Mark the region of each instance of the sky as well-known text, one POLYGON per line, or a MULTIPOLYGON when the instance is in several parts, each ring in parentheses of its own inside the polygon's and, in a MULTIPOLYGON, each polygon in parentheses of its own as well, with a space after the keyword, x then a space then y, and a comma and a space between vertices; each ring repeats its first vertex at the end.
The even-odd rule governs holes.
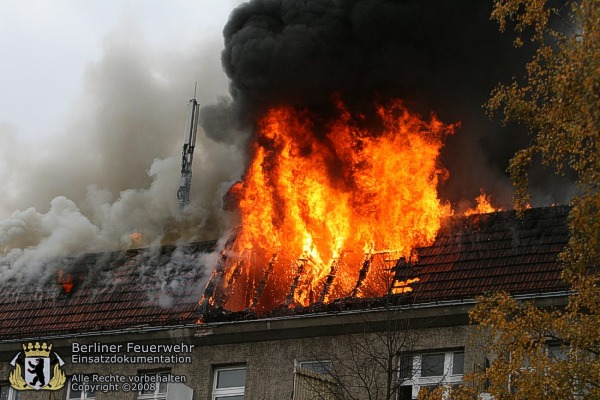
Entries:
MULTIPOLYGON (((109 36, 124 26, 135 28, 149 46, 159 49, 174 46, 182 49, 204 41, 222 42, 221 32, 230 12, 239 1, 191 0, 124 0, 116 1, 94 0, 1 0, 0 27, 0 48, 3 56, 0 66, 0 122, 14 126, 20 136, 32 141, 42 136, 51 135, 60 129, 64 120, 81 94, 83 76, 87 68, 101 57, 105 42, 109 36)), ((219 49, 215 46, 213 55, 214 61, 219 62, 219 49)))

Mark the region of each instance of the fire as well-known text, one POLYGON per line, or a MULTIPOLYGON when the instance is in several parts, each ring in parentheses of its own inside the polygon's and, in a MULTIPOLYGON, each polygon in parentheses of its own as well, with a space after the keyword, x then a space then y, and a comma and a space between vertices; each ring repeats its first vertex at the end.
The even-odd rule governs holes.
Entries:
POLYGON ((398 294, 410 292, 413 290, 410 284, 415 283, 420 281, 420 280, 417 276, 416 278, 406 279, 408 280, 397 282, 396 284, 393 288, 391 293, 398 294))
POLYGON ((143 236, 142 233, 138 232, 134 232, 129 235, 130 242, 130 246, 133 247, 135 247, 141 245, 142 243, 143 236))
POLYGON ((377 135, 359 126, 360 116, 351 115, 340 103, 338 117, 331 121, 323 134, 316 135, 309 114, 286 107, 272 108, 259 123, 257 135, 251 146, 253 155, 243 180, 232 187, 230 194, 237 202, 241 216, 241 226, 229 251, 222 282, 226 308, 232 310, 254 307, 262 309, 281 304, 307 304, 345 296, 359 290, 362 296, 381 295, 391 290, 387 285, 394 262, 402 257, 410 258, 412 249, 432 243, 444 217, 451 213, 450 206, 439 200, 437 192, 438 181, 445 173, 436 163, 445 136, 453 133, 457 125, 446 125, 432 115, 428 120, 412 113, 398 100, 377 107, 377 114, 383 128, 377 135), (377 263, 374 254, 385 253, 385 258, 377 263))
POLYGON ((491 195, 486 195, 482 188, 481 190, 480 188, 481 194, 476 198, 477 206, 467 209, 464 214, 466 216, 477 214, 491 213, 493 212, 500 211, 503 209, 494 207, 491 202, 491 195))
POLYGON ((66 274, 64 271, 60 270, 58 271, 57 272, 57 283, 60 284, 65 294, 70 294, 74 286, 74 283, 72 274, 66 274))

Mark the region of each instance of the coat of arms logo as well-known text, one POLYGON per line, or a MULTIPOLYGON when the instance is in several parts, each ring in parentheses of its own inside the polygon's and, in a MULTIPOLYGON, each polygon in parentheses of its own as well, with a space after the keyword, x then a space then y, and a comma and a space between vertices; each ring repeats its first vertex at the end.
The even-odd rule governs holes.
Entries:
POLYGON ((14 357, 10 364, 13 368, 9 375, 9 380, 12 387, 17 390, 58 390, 64 386, 66 379, 66 374, 60 369, 65 363, 56 352, 52 352, 52 344, 35 342, 35 343, 22 344, 24 357, 21 357, 21 351, 14 357))

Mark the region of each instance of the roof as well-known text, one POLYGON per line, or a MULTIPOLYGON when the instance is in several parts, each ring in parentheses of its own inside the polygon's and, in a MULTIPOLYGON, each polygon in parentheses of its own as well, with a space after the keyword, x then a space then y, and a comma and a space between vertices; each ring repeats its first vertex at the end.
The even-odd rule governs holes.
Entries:
MULTIPOLYGON (((409 280, 411 291, 393 296, 395 303, 407 304, 439 302, 473 299, 479 295, 501 291, 517 294, 536 294, 568 291, 568 285, 561 278, 562 270, 559 255, 568 243, 569 236, 567 219, 570 208, 566 206, 528 209, 519 217, 515 211, 506 211, 462 217, 451 217, 438 232, 435 242, 431 246, 415 249, 415 261, 408 263, 401 258, 394 267, 396 282, 409 280)), ((328 304, 316 303, 306 307, 278 307, 263 316, 271 317, 372 308, 388 304, 388 299, 340 298, 328 304)), ((217 308, 204 317, 205 321, 243 320, 257 318, 256 314, 247 311, 232 313, 217 308)))
MULTIPOLYGON (((561 206, 526 210, 520 218, 515 211, 508 211, 475 215, 468 217, 453 218, 439 231, 434 244, 417 250, 418 260, 413 266, 413 273, 421 280, 413 285, 414 295, 420 302, 451 299, 470 298, 486 293, 505 291, 514 294, 524 294, 543 293, 566 290, 568 285, 560 279, 562 269, 558 256, 565 247, 569 238, 567 219, 569 211, 568 207, 561 206)), ((402 267, 397 268, 397 276, 403 277, 402 267)))
MULTIPOLYGON (((134 328, 194 325, 200 316, 199 302, 208 279, 206 255, 214 250, 215 242, 203 242, 176 248, 172 246, 152 249, 90 254, 49 265, 47 269, 52 273, 34 283, 5 282, 0 293, 0 341, 70 334, 88 334, 134 328)), ((561 267, 557 257, 568 242, 568 206, 527 210, 520 219, 514 211, 451 218, 440 231, 433 245, 415 250, 417 261, 410 264, 401 260, 395 265, 396 280, 419 279, 411 285, 413 291, 397 296, 402 300, 420 303, 470 299, 480 294, 502 290, 517 294, 530 294, 563 291, 568 287, 560 278, 561 267)), ((319 303, 306 307, 281 306, 260 317, 294 315, 344 309, 362 309, 377 305, 378 299, 345 298, 327 304, 319 303)), ((257 318, 253 312, 230 313, 220 309, 209 309, 202 317, 204 321, 216 321, 257 318)))
POLYGON ((198 300, 204 287, 205 271, 199 258, 211 250, 215 242, 208 242, 177 248, 170 246, 152 250, 135 250, 90 254, 46 265, 46 278, 37 281, 5 282, 0 293, 0 339, 45 337, 64 334, 104 332, 137 327, 155 327, 194 324, 198 318, 198 300))

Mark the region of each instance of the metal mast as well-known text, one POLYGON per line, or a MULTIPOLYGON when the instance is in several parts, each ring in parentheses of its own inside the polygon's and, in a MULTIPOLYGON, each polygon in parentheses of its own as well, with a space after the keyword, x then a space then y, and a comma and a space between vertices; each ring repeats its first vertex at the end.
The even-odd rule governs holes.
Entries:
POLYGON ((189 101, 188 106, 188 113, 186 121, 182 154, 181 175, 180 187, 177 192, 177 197, 179 200, 180 210, 183 210, 186 205, 189 204, 189 199, 192 175, 192 167, 193 155, 196 139, 199 111, 199 105, 195 98, 195 92, 194 94, 194 98, 189 101))

